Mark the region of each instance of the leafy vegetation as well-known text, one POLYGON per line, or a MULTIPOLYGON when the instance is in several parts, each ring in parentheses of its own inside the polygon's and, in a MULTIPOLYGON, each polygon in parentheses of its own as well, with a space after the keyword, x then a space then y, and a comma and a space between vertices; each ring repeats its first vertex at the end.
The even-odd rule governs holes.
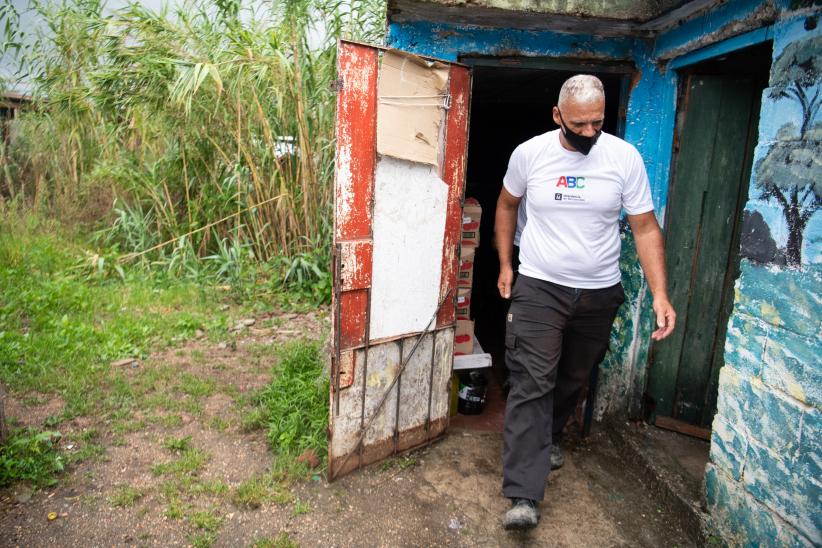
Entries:
MULTIPOLYGON (((287 257, 282 274, 296 284, 321 280, 328 269, 324 260, 330 236, 333 163, 334 81, 337 37, 381 41, 384 3, 377 0, 309 0, 245 4, 237 0, 186 0, 154 12, 135 0, 117 12, 106 11, 103 0, 64 0, 57 2, 32 1, 29 6, 48 26, 32 43, 22 39, 18 26, 7 24, 4 49, 17 55, 21 74, 32 81, 37 107, 15 121, 15 138, 1 152, 0 193, 12 200, 61 219, 100 221, 101 270, 127 260, 188 277, 193 259, 205 259, 222 278, 244 277, 247 262, 287 257)), ((3 13, 10 21, 19 15, 9 0, 4 0, 3 13)))
POLYGON ((60 439, 60 434, 52 431, 38 431, 31 429, 13 429, 6 444, 0 447, 0 487, 4 487, 17 480, 25 480, 37 485, 51 485, 56 481, 54 476, 64 468, 64 460, 57 450, 57 444, 60 439))
MULTIPOLYGON (((105 448, 90 434, 63 456, 57 448, 59 426, 74 417, 94 414, 105 418, 115 446, 127 445, 126 435, 151 425, 180 426, 183 417, 202 415, 202 399, 227 389, 208 379, 162 367, 144 368, 142 362, 155 349, 227 330, 237 316, 262 308, 305 309, 331 301, 330 255, 335 99, 333 88, 337 37, 380 42, 385 8, 381 0, 307 0, 248 4, 235 0, 183 0, 153 12, 136 0, 113 12, 100 0, 31 1, 26 7, 46 23, 42 32, 19 26, 19 3, 0 0, 0 55, 18 60, 20 76, 33 86, 34 106, 7 124, 14 138, 0 141, 0 384, 33 401, 42 393, 62 404, 41 426, 50 431, 16 430, 0 455, 0 486, 22 479, 38 485, 51 483, 62 467, 103 455, 105 448)), ((327 389, 316 343, 298 343, 285 348, 273 382, 255 401, 257 409, 250 422, 266 428, 278 458, 262 496, 246 485, 248 499, 283 500, 290 495, 280 482, 294 471, 294 458, 306 449, 324 457, 327 389)), ((166 515, 178 520, 190 515, 184 495, 196 491, 219 496, 231 488, 196 480, 196 473, 210 458, 186 439, 167 438, 163 445, 176 456, 157 462, 151 470, 169 484, 166 515)), ((201 527, 194 544, 207 544, 215 532, 201 527)), ((212 416, 212 428, 223 432, 230 423, 212 416)), ((118 505, 128 506, 132 492, 115 494, 118 505)))
POLYGON ((255 402, 257 406, 251 416, 251 423, 266 428, 270 444, 278 456, 287 457, 286 462, 293 462, 294 457, 311 450, 322 460, 327 452, 326 442, 328 379, 324 377, 319 342, 296 341, 284 346, 279 353, 279 362, 275 367, 273 381, 257 395, 255 402))

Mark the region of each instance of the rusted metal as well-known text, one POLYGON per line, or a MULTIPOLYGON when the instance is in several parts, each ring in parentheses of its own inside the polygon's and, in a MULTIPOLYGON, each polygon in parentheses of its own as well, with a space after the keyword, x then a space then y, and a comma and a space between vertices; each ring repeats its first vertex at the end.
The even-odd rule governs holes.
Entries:
MULTIPOLYGON (((440 302, 429 323, 425 330, 417 337, 415 342, 408 354, 402 362, 396 375, 385 391, 374 409, 373 413, 364 427, 357 436, 355 451, 358 451, 368 431, 379 415, 384 405, 400 378, 423 338, 436 327, 436 319, 442 306, 450 296, 452 289, 440 302)), ((349 452, 343 459, 338 470, 345 470, 347 463, 354 452, 349 452)), ((330 473, 331 479, 336 477, 330 473)))
POLYGON ((431 366, 429 372, 429 384, 428 401, 425 425, 426 436, 427 438, 430 431, 431 416, 432 400, 433 396, 434 380, 436 339, 433 340, 431 347, 431 361, 430 359, 431 366))
POLYGON ((439 176, 448 186, 440 201, 450 235, 444 238, 441 261, 438 242, 433 253, 440 282, 430 306, 419 323, 410 329, 380 334, 370 328, 374 319, 374 280, 383 281, 374 269, 374 230, 377 156, 376 145, 377 86, 380 48, 341 41, 338 59, 338 102, 334 240, 335 244, 333 327, 335 347, 333 373, 328 473, 331 479, 388 456, 427 444, 442 434, 448 423, 448 387, 453 357, 456 288, 461 222, 461 203, 464 184, 470 78, 467 67, 451 63, 447 70, 446 90, 452 98, 450 108, 444 110, 440 133, 437 137, 439 176), (451 309, 449 321, 439 324, 444 306, 451 309), (447 273, 440 270, 448 262, 447 273), (383 338, 372 340, 373 334, 383 338))
POLYGON ((365 336, 368 320, 368 289, 362 289, 360 290, 346 291, 340 293, 340 337, 339 341, 341 349, 359 348, 365 344, 365 336))
POLYGON ((378 55, 376 50, 353 45, 342 40, 338 46, 338 74, 346 83, 337 96, 337 124, 336 128, 337 150, 335 166, 336 185, 335 202, 335 241, 367 239, 371 237, 371 221, 373 193, 373 177, 376 154, 376 117, 377 105, 376 88, 378 76, 378 55))
MULTIPOLYGON (((443 245, 442 270, 440 286, 440 298, 456 287, 459 264, 459 243, 462 229, 461 206, 464 190, 467 153, 471 79, 469 69, 459 66, 452 66, 450 72, 450 86, 449 93, 452 98, 451 108, 447 112, 445 143, 445 154, 443 178, 449 188, 445 233, 443 245)), ((454 303, 447 303, 442 309, 437 320, 437 327, 454 324, 456 317, 454 303)))
POLYGON ((375 50, 381 52, 394 51, 409 55, 413 55, 418 58, 434 62, 444 63, 453 66, 469 68, 466 64, 460 62, 426 55, 416 54, 411 54, 408 52, 389 47, 346 39, 340 39, 337 44, 343 44, 354 47, 361 47, 375 50))
POLYGON ((341 243, 340 270, 340 279, 341 291, 349 291, 359 289, 365 289, 371 287, 372 277, 372 269, 373 243, 371 239, 365 240, 345 241, 341 243))
POLYGON ((335 394, 338 403, 340 389, 349 388, 353 382, 354 369, 355 365, 355 356, 353 350, 349 350, 340 353, 339 364, 335 381, 335 394))
POLYGON ((332 319, 334 346, 334 353, 332 359, 332 369, 331 373, 332 377, 333 397, 334 413, 339 414, 339 372, 341 356, 340 331, 340 327, 341 323, 340 318, 340 262, 341 244, 335 244, 332 257, 333 285, 333 296, 332 319))
MULTIPOLYGON (((361 416, 360 417, 360 430, 364 429, 365 419, 366 399, 368 371, 368 362, 370 339, 370 321, 371 299, 371 293, 369 289, 368 294, 368 298, 366 324, 365 345, 363 353, 363 363, 362 367, 363 377, 362 389, 360 401, 361 416)), ((363 452, 363 447, 361 444, 358 467, 362 465, 363 459, 362 450, 363 452)))

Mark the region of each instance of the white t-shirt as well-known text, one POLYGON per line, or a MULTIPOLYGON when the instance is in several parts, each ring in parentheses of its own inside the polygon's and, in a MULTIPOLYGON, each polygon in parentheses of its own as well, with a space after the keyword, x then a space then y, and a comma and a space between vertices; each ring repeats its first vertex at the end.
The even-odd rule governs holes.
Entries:
POLYGON ((503 183, 508 192, 517 197, 525 196, 527 221, 522 232, 520 243, 520 274, 570 287, 590 289, 608 287, 620 282, 619 266, 620 244, 618 225, 621 208, 631 216, 654 210, 648 179, 642 158, 632 145, 612 135, 603 132, 587 156, 564 148, 559 141, 559 129, 535 137, 519 145, 512 153, 503 183))
POLYGON ((516 247, 520 245, 521 235, 527 221, 526 200, 525 196, 523 196, 518 208, 517 217, 517 223, 513 243, 516 247))

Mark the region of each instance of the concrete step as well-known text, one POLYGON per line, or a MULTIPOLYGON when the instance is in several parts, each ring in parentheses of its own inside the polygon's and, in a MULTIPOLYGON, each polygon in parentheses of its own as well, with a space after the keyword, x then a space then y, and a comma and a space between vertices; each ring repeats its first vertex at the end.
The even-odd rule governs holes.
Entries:
POLYGON ((613 442, 625 455, 625 462, 636 468, 652 487, 658 497, 679 521, 681 527, 696 545, 704 546, 708 541, 707 520, 703 497, 703 480, 710 447, 709 442, 641 423, 623 423, 608 423, 606 429, 613 442))

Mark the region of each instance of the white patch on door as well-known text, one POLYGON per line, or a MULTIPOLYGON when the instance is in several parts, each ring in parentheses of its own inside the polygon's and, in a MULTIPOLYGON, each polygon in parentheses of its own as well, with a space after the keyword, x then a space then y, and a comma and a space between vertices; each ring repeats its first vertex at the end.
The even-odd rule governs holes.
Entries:
POLYGON ((382 156, 377 159, 373 227, 373 274, 370 319, 370 338, 374 340, 422 331, 426 328, 438 304, 441 277, 442 253, 447 205, 448 187, 437 175, 433 166, 382 156))

